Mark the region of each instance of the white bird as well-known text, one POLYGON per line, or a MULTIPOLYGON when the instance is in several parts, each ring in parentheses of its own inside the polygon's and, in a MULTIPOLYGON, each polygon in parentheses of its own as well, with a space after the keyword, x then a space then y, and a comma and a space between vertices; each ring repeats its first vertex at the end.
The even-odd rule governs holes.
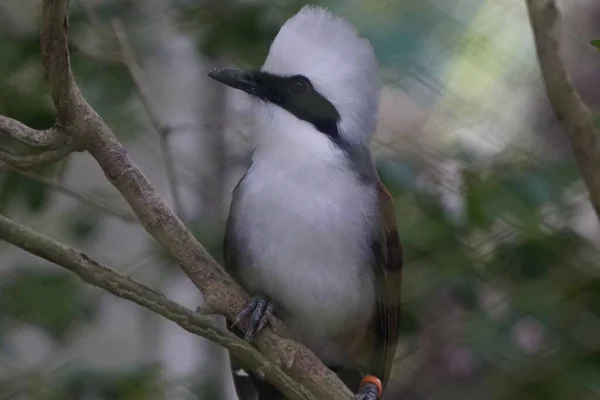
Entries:
MULTIPOLYGON (((376 57, 371 46, 348 21, 320 7, 306 6, 281 27, 260 70, 246 71, 227 69, 212 70, 209 74, 213 79, 251 95, 255 138, 251 166, 234 191, 227 227, 225 250, 226 267, 243 287, 255 296, 233 324, 251 315, 250 327, 244 334, 248 341, 264 327, 273 312, 285 322, 295 339, 307 345, 325 364, 334 369, 357 394, 357 398, 374 400, 380 396, 389 377, 398 337, 400 285, 402 255, 391 197, 379 179, 370 154, 371 135, 375 128, 379 98, 376 57)), ((275 399, 274 387, 258 381, 260 399, 275 399)))

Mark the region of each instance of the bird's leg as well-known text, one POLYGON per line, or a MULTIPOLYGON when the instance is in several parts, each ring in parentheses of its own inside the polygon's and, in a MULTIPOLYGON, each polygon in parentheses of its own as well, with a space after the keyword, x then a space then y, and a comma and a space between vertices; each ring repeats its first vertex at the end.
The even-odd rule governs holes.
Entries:
POLYGON ((254 339, 255 335, 263 329, 273 317, 274 305, 268 300, 263 297, 258 296, 254 296, 237 316, 231 326, 236 326, 239 322, 250 314, 250 323, 244 334, 244 340, 250 342, 254 339))
POLYGON ((354 400, 377 400, 381 396, 382 390, 382 385, 380 380, 374 376, 370 375, 366 375, 362 380, 360 384, 358 392, 354 395, 354 400))

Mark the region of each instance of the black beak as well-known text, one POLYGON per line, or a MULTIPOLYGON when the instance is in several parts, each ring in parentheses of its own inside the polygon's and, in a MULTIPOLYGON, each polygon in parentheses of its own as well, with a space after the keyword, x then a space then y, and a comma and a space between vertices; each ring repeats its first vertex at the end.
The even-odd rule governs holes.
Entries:
POLYGON ((217 81, 233 88, 238 89, 255 96, 259 96, 261 87, 255 80, 252 73, 240 70, 232 69, 217 69, 209 70, 208 76, 217 81))

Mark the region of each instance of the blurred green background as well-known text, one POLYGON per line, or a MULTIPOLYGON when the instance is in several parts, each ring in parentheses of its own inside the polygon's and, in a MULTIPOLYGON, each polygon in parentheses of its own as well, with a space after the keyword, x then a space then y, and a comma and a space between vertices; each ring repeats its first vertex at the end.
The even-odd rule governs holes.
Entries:
MULTIPOLYGON (((600 308, 599 227, 566 142, 547 101, 537 66, 524 0, 324 0, 319 2, 348 17, 372 42, 380 62, 382 93, 379 122, 372 144, 381 178, 395 198, 396 214, 405 251, 402 336, 387 399, 600 399, 600 308)), ((75 0, 71 2, 71 53, 74 72, 84 95, 109 124, 162 195, 174 201, 162 160, 160 136, 148 119, 151 112, 168 131, 177 179, 176 188, 187 224, 218 260, 231 190, 247 166, 251 134, 244 129, 249 110, 241 97, 206 79, 206 70, 216 65, 260 66, 280 25, 306 3, 299 1, 275 2, 261 0, 75 0), (120 21, 132 46, 152 105, 150 110, 142 104, 121 55, 113 28, 114 20, 120 21)), ((74 275, 0 242, 0 399, 119 399, 234 399, 223 351, 136 306, 83 284, 74 275)), ((76 154, 57 164, 25 175, 0 164, 0 213, 79 248, 111 266, 164 292, 170 297, 193 309, 202 301, 195 289, 139 226, 125 216, 127 207, 88 155, 76 154)), ((5 0, 0 3, 0 114, 15 118, 35 128, 47 128, 54 123, 54 112, 39 62, 40 0, 5 0)), ((600 109, 600 53, 589 42, 600 37, 600 4, 597 0, 563 1, 563 56, 574 83, 592 109, 600 109)), ((10 139, 0 136, 0 145, 20 149, 10 139)))

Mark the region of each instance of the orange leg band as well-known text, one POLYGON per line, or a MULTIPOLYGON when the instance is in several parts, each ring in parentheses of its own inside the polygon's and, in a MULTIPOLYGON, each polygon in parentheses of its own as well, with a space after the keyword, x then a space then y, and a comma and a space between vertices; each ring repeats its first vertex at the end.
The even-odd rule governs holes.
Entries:
POLYGON ((378 390, 378 396, 381 396, 383 389, 383 387, 381 381, 376 377, 372 375, 368 375, 364 376, 360 383, 359 387, 361 387, 368 383, 372 384, 376 386, 378 390))

